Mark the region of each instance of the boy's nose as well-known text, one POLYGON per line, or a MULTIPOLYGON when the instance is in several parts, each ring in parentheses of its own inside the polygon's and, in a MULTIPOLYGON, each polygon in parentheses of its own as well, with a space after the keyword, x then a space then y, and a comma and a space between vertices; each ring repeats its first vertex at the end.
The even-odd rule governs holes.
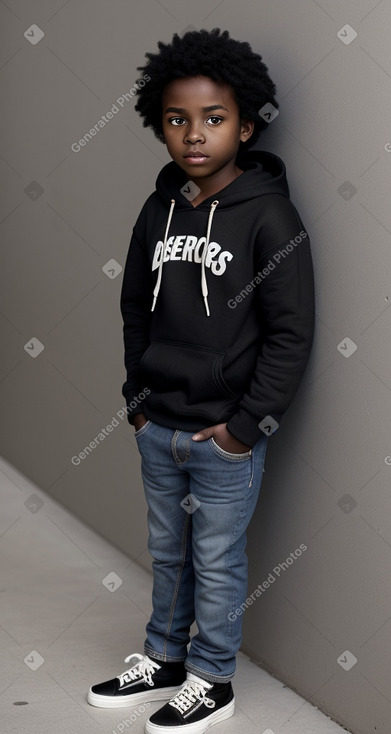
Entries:
POLYGON ((199 131, 195 130, 193 130, 188 133, 185 137, 185 142, 189 142, 193 144, 197 142, 203 142, 204 138, 204 137, 199 131))

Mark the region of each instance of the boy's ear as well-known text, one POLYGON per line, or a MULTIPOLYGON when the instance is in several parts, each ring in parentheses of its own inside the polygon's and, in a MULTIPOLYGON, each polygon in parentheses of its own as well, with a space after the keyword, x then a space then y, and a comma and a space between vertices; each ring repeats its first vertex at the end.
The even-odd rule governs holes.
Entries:
POLYGON ((241 122, 240 139, 242 142, 246 142, 251 136, 253 134, 254 128, 254 122, 255 121, 251 120, 242 119, 241 122))

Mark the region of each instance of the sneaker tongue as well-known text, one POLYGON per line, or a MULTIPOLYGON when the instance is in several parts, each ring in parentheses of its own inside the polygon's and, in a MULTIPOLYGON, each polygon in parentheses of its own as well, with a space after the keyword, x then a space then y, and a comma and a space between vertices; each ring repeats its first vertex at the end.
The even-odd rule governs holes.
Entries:
POLYGON ((130 668, 137 664, 140 660, 142 660, 144 656, 138 653, 134 653, 126 657, 124 661, 126 663, 131 663, 131 664, 130 668))
POLYGON ((187 681, 192 681, 202 685, 208 689, 208 690, 213 687, 213 683, 211 683, 195 675, 188 671, 187 676, 187 681))

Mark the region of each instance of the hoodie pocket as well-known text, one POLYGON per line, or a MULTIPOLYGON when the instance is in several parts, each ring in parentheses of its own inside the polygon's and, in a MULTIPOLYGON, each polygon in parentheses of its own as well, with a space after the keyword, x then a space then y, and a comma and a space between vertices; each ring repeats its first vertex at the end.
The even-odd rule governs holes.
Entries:
POLYGON ((208 347, 201 347, 181 342, 157 340, 152 342, 144 353, 140 361, 140 372, 143 380, 152 391, 148 398, 151 405, 170 405, 172 410, 176 412, 211 416, 226 406, 235 402, 239 397, 230 387, 225 380, 223 374, 223 364, 225 353, 208 347))

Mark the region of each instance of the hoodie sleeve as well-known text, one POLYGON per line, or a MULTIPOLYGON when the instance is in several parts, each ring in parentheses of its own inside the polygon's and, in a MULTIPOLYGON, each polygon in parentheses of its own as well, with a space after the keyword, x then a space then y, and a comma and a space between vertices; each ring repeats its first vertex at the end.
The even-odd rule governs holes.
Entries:
POLYGON ((133 231, 127 256, 124 272, 120 301, 120 307, 123 319, 124 357, 127 378, 122 388, 122 393, 126 400, 128 421, 132 424, 136 414, 143 412, 142 403, 134 399, 147 387, 139 384, 139 365, 141 357, 148 345, 151 316, 152 293, 153 287, 151 281, 150 268, 145 250, 142 246, 136 234, 137 226, 133 231))
POLYGON ((227 421, 227 428, 232 435, 251 448, 262 436, 260 422, 270 416, 279 424, 283 415, 294 398, 309 358, 313 340, 315 315, 314 278, 309 238, 293 205, 289 202, 290 214, 284 223, 280 217, 275 217, 270 233, 269 245, 274 242, 279 232, 284 234, 284 239, 270 247, 265 246, 265 237, 260 248, 267 251, 259 254, 254 271, 265 274, 262 280, 255 288, 255 307, 265 333, 248 390, 241 399, 238 411, 227 421), (291 229, 287 239, 287 227, 291 229), (268 266, 268 274, 263 270, 268 266))

